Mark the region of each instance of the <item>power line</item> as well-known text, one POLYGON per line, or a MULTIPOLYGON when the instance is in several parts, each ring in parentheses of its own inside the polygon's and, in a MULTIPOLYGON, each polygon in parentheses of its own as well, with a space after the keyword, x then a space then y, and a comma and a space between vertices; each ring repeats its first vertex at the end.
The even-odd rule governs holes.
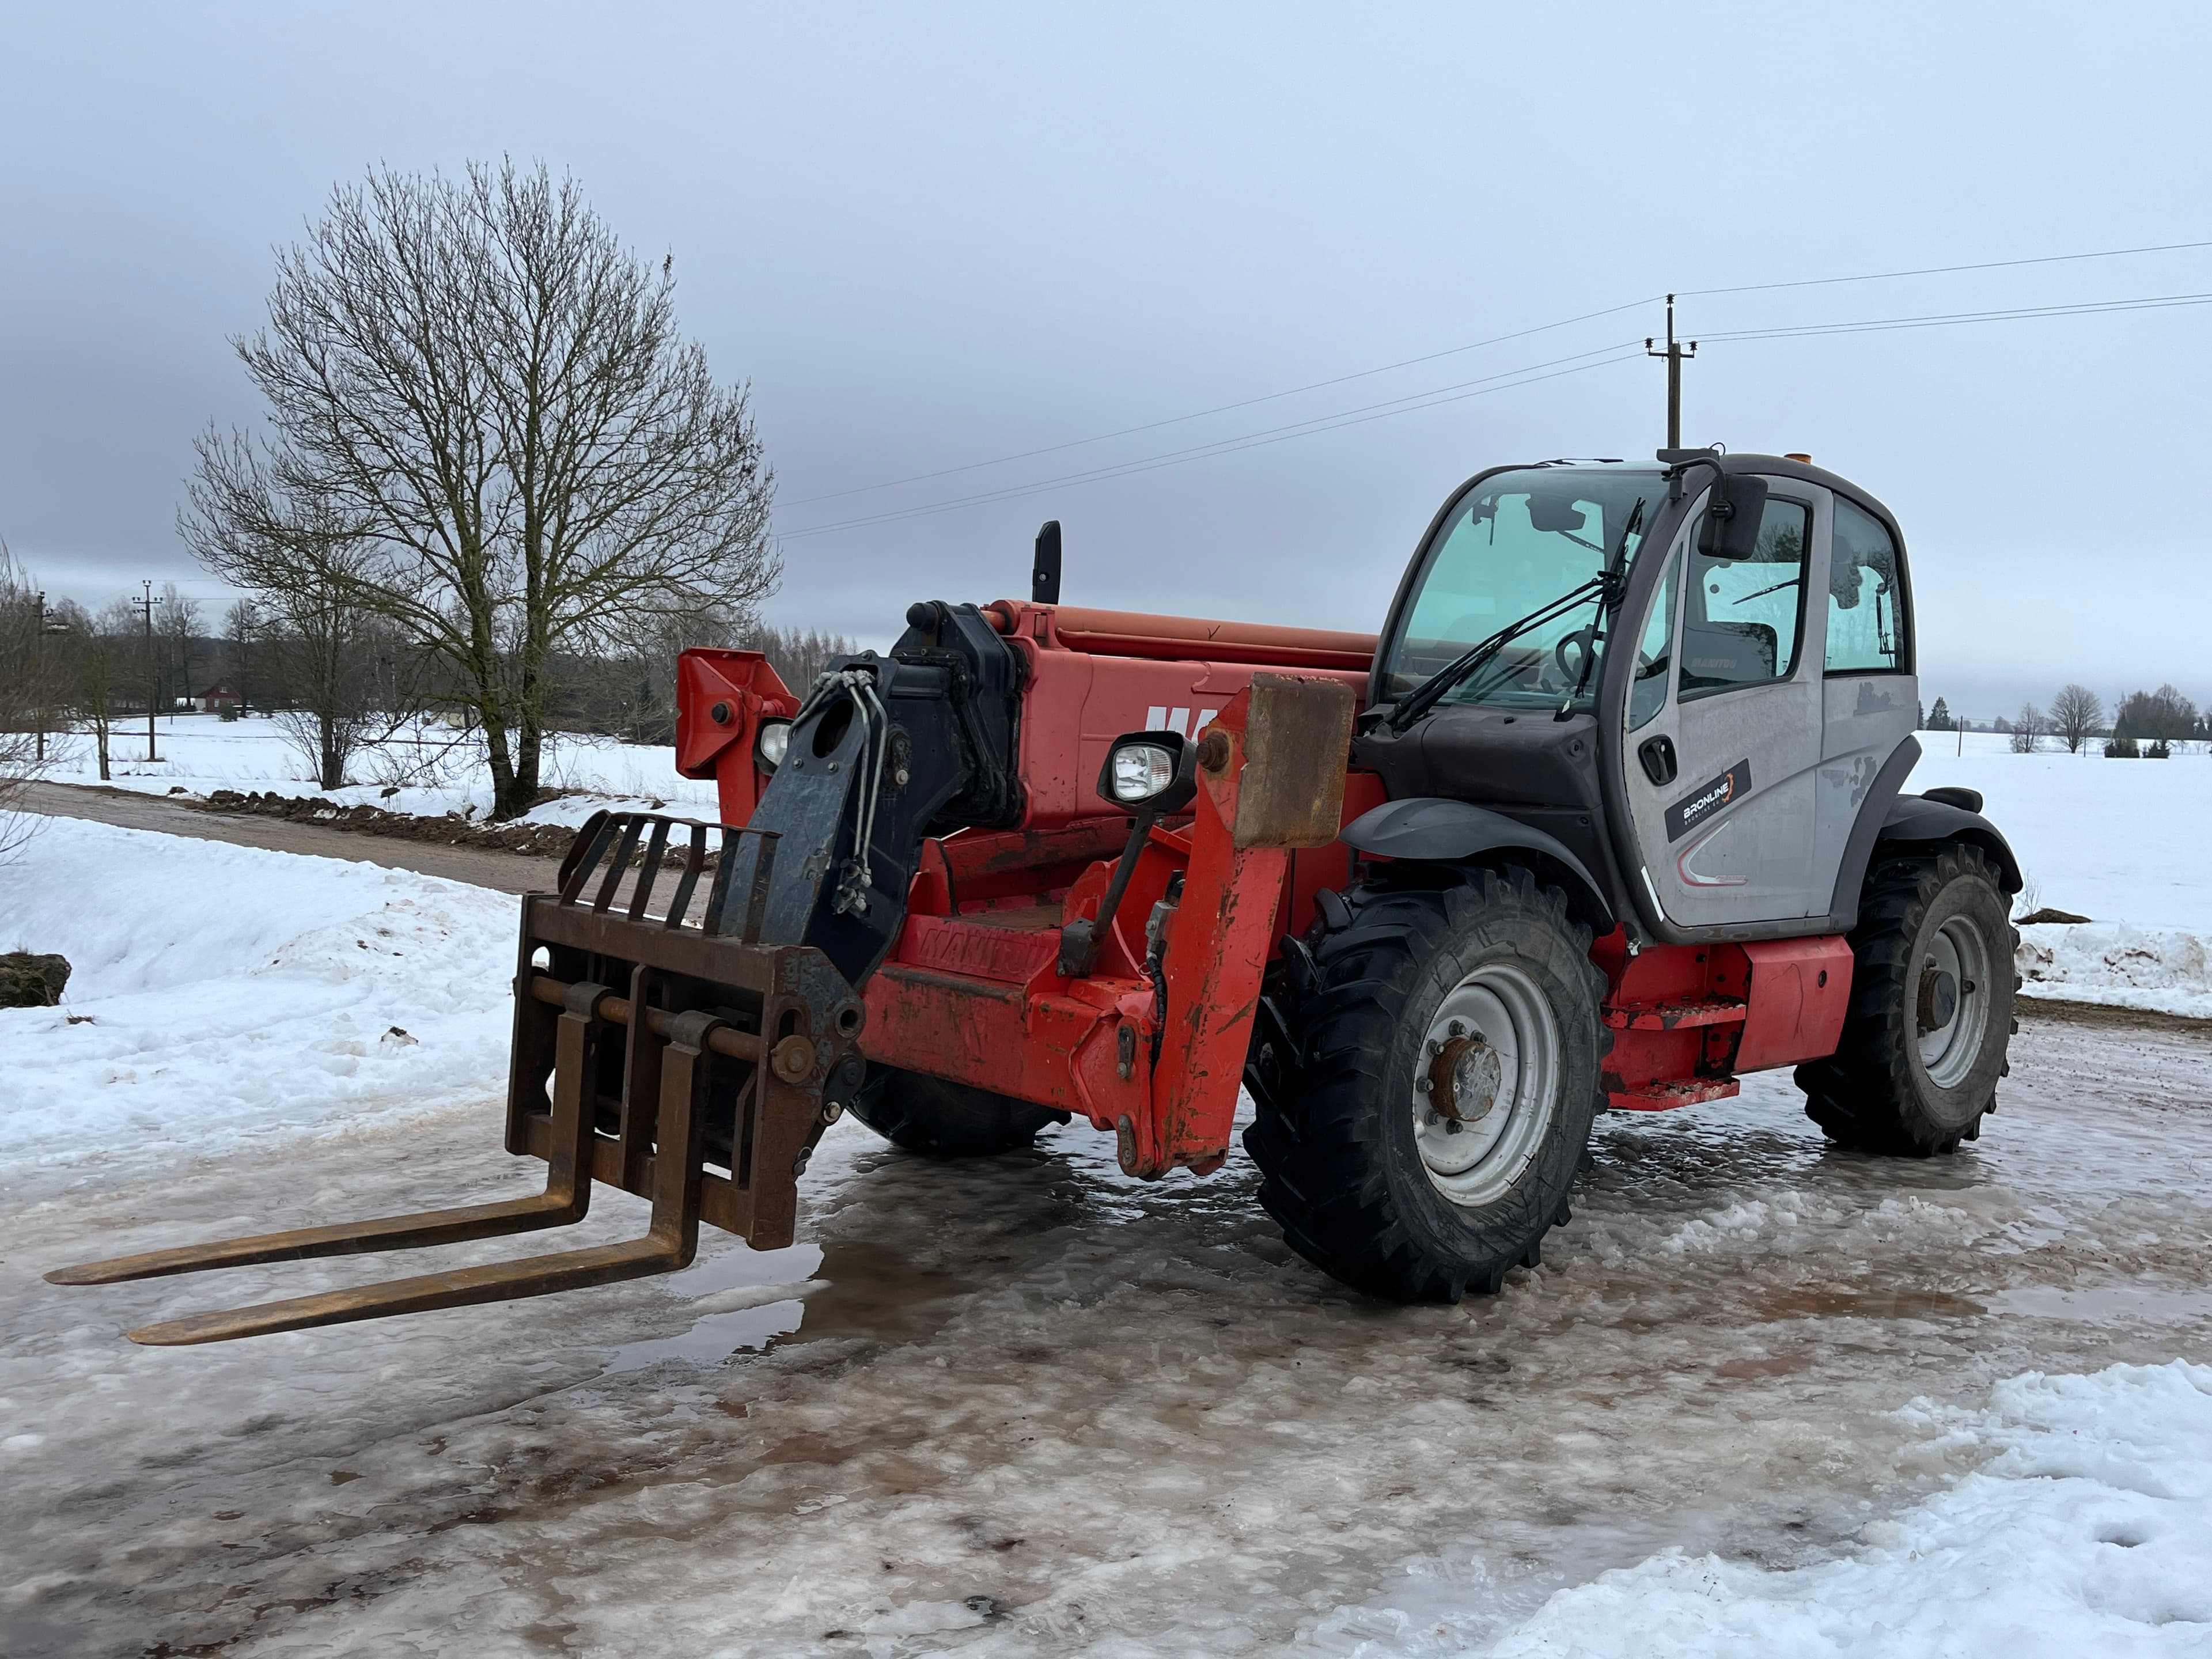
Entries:
POLYGON ((987 459, 794 500, 790 505, 798 506, 873 492, 1061 452, 1189 422, 1360 380, 1613 315, 1653 302, 1654 295, 1571 317, 1297 386, 1097 434, 987 459))
MULTIPOLYGON (((1280 426, 1073 473, 786 532, 782 539, 793 540, 941 514, 1128 476, 1420 410, 1631 360, 1642 353, 1615 345, 1280 426)), ((1702 332, 1703 339, 1746 342, 2179 307, 2212 304, 2212 293, 2192 293, 2033 307, 1702 332)))
POLYGON ((2057 305, 1902 317, 1726 331, 1706 331, 1700 337, 1706 340, 1751 341, 1778 338, 1814 337, 1965 325, 1977 323, 2183 307, 2212 304, 2212 293, 2192 293, 2057 305))
POLYGON ((1613 355, 1544 373, 1510 372, 1526 375, 1501 384, 1466 383, 1472 390, 1439 389, 1443 395, 1413 394, 1426 401, 1393 400, 1398 406, 1371 405, 1363 411, 1352 411, 1206 446, 1033 483, 786 532, 781 539, 791 540, 903 520, 935 515, 974 506, 1015 499, 1088 483, 1101 482, 1220 454, 1231 453, 1457 402, 1639 359, 1643 351, 1639 341, 1634 349, 1607 348, 1613 355))
MULTIPOLYGON (((794 507, 867 494, 1068 451, 1335 386, 1624 313, 1659 301, 1661 295, 1650 295, 1596 310, 1374 367, 1089 436, 876 483, 795 499, 784 505, 794 507)), ((2038 266, 2212 248, 2210 240, 1873 272, 1678 291, 1680 297, 1705 297, 2038 266)), ((817 532, 809 530, 790 532, 795 536, 817 532)))
POLYGON ((1828 277, 1784 281, 1692 290, 1677 290, 1680 297, 1703 297, 2006 269, 2210 248, 2212 240, 2097 251, 1828 277))

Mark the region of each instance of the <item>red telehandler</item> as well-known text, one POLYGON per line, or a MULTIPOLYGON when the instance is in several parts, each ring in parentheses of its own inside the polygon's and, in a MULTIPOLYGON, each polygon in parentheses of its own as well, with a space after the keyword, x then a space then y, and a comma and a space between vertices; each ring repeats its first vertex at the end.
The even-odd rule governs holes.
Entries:
POLYGON ((1209 1174, 1228 1158, 1241 1086, 1257 1109, 1243 1142, 1263 1176, 1259 1197, 1301 1255, 1362 1292, 1405 1301, 1491 1291, 1564 1220, 1596 1112, 1662 1110, 1735 1095, 1743 1073, 1792 1065, 1809 1114, 1835 1141, 1877 1154, 1948 1154, 1990 1112, 2013 1026, 2015 860, 1970 790, 1900 791, 1917 757, 1913 613, 1899 527, 1873 496, 1803 459, 1665 449, 1656 465, 1550 462, 1485 471, 1451 495, 1420 541, 1378 636, 1063 606, 1057 525, 1040 535, 1030 598, 983 605, 916 603, 890 653, 842 659, 800 695, 753 652, 693 649, 680 661, 678 769, 719 783, 719 825, 618 811, 585 826, 552 891, 524 899, 506 1144, 547 1162, 546 1189, 526 1199, 152 1253, 49 1274, 77 1285, 517 1232, 580 1219, 597 1180, 652 1201, 642 1239, 170 1321, 130 1333, 147 1344, 192 1343, 549 1291, 673 1269, 692 1259, 702 1219, 770 1249, 793 1240, 799 1180, 818 1135, 845 1109, 901 1146, 949 1158, 1000 1152, 1076 1117, 1113 1136, 1129 1175, 1209 1174))

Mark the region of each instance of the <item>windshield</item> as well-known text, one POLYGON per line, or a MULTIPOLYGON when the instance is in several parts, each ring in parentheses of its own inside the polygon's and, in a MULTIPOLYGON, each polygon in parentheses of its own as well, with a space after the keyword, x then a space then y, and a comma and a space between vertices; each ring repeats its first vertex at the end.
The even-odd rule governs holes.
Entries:
MULTIPOLYGON (((1395 702, 1472 647, 1601 572, 1640 497, 1644 502, 1644 524, 1627 538, 1623 569, 1626 573, 1665 494, 1657 471, 1552 467, 1510 471, 1488 478, 1456 505, 1429 546, 1414 598, 1386 659, 1383 697, 1395 702)), ((1519 708, 1557 707, 1583 684, 1580 708, 1595 695, 1596 674, 1583 675, 1583 638, 1598 617, 1595 597, 1516 639, 1440 701, 1519 708)))

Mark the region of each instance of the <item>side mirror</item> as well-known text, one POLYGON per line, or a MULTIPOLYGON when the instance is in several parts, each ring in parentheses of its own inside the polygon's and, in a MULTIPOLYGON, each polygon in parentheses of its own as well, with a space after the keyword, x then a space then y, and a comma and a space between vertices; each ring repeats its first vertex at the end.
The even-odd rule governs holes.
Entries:
POLYGON ((1125 733, 1112 744, 1098 780, 1097 793, 1105 800, 1143 817, 1172 816, 1188 805, 1196 793, 1195 745, 1175 731, 1163 730, 1125 733))
POLYGON ((1753 561, 1758 557, 1759 535, 1769 491, 1765 481, 1753 476, 1719 474, 1716 478, 1699 537, 1698 550, 1701 556, 1731 562, 1753 561))

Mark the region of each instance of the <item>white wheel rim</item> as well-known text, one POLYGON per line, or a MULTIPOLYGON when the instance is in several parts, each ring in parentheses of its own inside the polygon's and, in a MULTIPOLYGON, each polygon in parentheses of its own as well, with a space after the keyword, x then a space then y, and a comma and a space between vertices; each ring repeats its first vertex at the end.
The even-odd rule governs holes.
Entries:
POLYGON ((1967 1078, 1981 1054, 1990 1015, 1990 957, 1978 931, 1968 918, 1956 915, 1943 922, 1922 953, 1908 993, 1920 1060, 1932 1084, 1942 1089, 1955 1088, 1967 1078))
POLYGON ((1410 1106, 1417 1148, 1431 1184, 1452 1203, 1472 1208, 1493 1203, 1510 1191, 1540 1151, 1557 1112, 1561 1064, 1558 1025, 1548 1000, 1528 974, 1508 963, 1492 963, 1475 969, 1444 996, 1432 1018, 1415 1059, 1410 1106))

